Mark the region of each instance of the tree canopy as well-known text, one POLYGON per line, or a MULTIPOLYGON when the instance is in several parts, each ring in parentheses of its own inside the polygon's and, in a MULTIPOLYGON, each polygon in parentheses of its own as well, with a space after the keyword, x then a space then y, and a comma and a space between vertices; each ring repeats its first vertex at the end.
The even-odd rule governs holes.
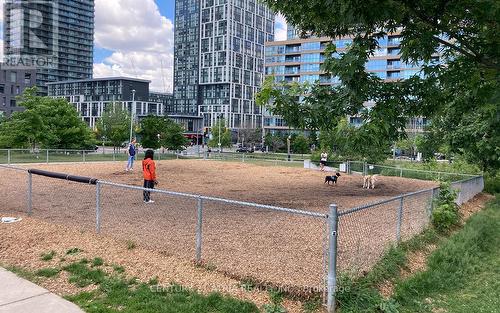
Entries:
POLYGON ((64 99, 57 99, 38 96, 36 87, 26 89, 24 93, 18 98, 18 105, 25 107, 24 111, 14 113, 0 124, 0 146, 6 148, 34 148, 36 147, 58 149, 90 149, 95 143, 94 135, 88 126, 82 120, 78 113, 73 106, 64 99))
POLYGON ((261 104, 271 100, 270 110, 275 114, 282 115, 291 127, 319 130, 333 130, 344 115, 358 115, 365 121, 356 131, 368 146, 375 136, 393 142, 406 136, 405 127, 409 118, 419 116, 431 118, 433 126, 430 131, 440 132, 443 143, 450 146, 450 151, 465 155, 469 160, 480 163, 484 169, 496 169, 500 167, 499 128, 499 35, 500 2, 493 0, 474 1, 470 0, 449 1, 407 0, 380 1, 316 0, 301 1, 293 0, 262 0, 275 10, 281 13, 305 35, 327 36, 332 38, 349 37, 353 40, 346 52, 339 53, 333 44, 326 50, 323 70, 340 80, 339 86, 300 86, 296 85, 276 86, 268 79, 258 99, 261 104), (388 83, 365 71, 365 64, 377 51, 388 34, 401 34, 401 61, 422 67, 422 71, 407 79, 388 83), (300 103, 297 98, 299 94, 305 95, 300 103), (369 109, 363 105, 368 102, 372 104, 369 109))
POLYGON ((227 128, 225 126, 225 119, 218 119, 211 129, 211 133, 212 137, 209 141, 208 144, 209 147, 218 147, 219 140, 219 136, 220 138, 221 148, 226 147, 231 147, 231 131, 227 128))
POLYGON ((106 106, 105 110, 102 116, 99 120, 96 126, 97 130, 97 134, 100 139, 108 141, 112 143, 114 147, 119 147, 125 141, 129 140, 130 132, 130 124, 131 120, 130 114, 127 110, 123 108, 121 104, 117 103, 113 103, 113 104, 106 106))
POLYGON ((141 120, 139 133, 142 146, 146 148, 158 149, 158 148, 162 147, 173 150, 179 150, 189 143, 189 140, 183 136, 184 129, 170 118, 150 115, 141 120))

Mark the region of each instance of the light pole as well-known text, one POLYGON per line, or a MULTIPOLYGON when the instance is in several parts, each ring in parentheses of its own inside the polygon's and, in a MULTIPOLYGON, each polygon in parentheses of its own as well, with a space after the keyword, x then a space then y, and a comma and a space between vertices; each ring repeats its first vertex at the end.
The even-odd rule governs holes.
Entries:
POLYGON ((136 91, 134 88, 132 91, 132 99, 131 114, 130 119, 131 117, 130 130, 130 138, 129 142, 131 143, 132 142, 133 130, 133 125, 135 109, 135 95, 136 91))
POLYGON ((221 115, 219 114, 217 115, 219 127, 217 128, 219 128, 218 133, 219 131, 218 140, 219 153, 221 153, 221 123, 220 119, 221 115))
POLYGON ((290 134, 287 138, 287 149, 288 153, 287 157, 288 161, 291 161, 290 149, 291 143, 291 138, 290 134))
POLYGON ((261 121, 261 151, 264 151, 265 142, 265 138, 264 121, 264 107, 261 107, 262 112, 261 121))

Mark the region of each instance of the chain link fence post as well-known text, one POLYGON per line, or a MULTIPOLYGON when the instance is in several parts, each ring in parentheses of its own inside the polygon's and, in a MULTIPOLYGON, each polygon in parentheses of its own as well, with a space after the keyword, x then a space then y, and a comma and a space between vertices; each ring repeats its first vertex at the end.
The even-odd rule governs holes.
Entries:
POLYGON ((28 216, 31 216, 32 214, 32 175, 29 171, 28 174, 28 191, 27 195, 28 199, 28 205, 27 212, 28 216))
POLYGON ((47 149, 46 152, 46 164, 49 164, 49 149, 47 149))
POLYGON ((96 184, 96 233, 98 233, 99 235, 101 228, 101 204, 100 206, 101 198, 101 194, 100 192, 101 186, 99 181, 97 181, 96 184))
POLYGON ((330 211, 328 216, 329 234, 328 259, 328 263, 327 300, 327 309, 328 313, 334 313, 336 308, 336 300, 337 278, 336 266, 337 258, 337 250, 338 228, 338 213, 336 204, 332 204, 330 207, 330 211))
POLYGON ((202 260, 202 233, 203 211, 203 199, 200 197, 197 202, 197 215, 196 236, 196 264, 200 264, 202 260))
POLYGON ((401 228, 402 224, 403 208, 404 199, 403 195, 400 199, 400 202, 398 210, 398 219, 397 224, 396 235, 397 243, 399 244, 401 241, 401 228))
POLYGON ((7 151, 7 164, 10 165, 11 163, 11 151, 9 148, 7 151))
POLYGON ((429 208, 428 217, 430 219, 434 210, 434 204, 436 195, 436 191, 440 192, 439 191, 439 188, 433 188, 432 191, 431 200, 429 208))

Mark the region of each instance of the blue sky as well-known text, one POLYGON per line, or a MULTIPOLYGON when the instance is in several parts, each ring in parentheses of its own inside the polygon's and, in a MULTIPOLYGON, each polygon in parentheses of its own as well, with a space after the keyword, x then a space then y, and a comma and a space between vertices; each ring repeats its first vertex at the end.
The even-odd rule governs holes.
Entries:
MULTIPOLYGON (((175 9, 174 0, 154 0, 162 16, 165 16, 168 20, 174 21, 175 9)), ((102 62, 108 57, 112 55, 113 51, 111 50, 101 48, 96 46, 94 50, 94 62, 102 62)))
MULTIPOLYGON (((134 77, 151 80, 151 89, 158 91, 172 92, 173 64, 173 48, 175 0, 95 0, 94 77, 121 76, 134 77)), ((277 37, 282 39, 286 32, 283 18, 278 18, 276 27, 277 37)), ((0 19, 3 19, 3 12, 0 12, 0 19)))

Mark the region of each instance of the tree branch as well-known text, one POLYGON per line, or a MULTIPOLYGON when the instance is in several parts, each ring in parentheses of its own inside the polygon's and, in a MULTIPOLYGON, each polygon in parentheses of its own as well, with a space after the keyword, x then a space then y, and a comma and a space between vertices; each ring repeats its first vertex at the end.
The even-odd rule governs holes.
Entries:
POLYGON ((439 36, 433 36, 433 38, 437 40, 440 43, 463 54, 470 57, 474 59, 476 59, 479 57, 476 55, 472 52, 466 50, 458 46, 453 44, 450 42, 438 37, 439 36))

